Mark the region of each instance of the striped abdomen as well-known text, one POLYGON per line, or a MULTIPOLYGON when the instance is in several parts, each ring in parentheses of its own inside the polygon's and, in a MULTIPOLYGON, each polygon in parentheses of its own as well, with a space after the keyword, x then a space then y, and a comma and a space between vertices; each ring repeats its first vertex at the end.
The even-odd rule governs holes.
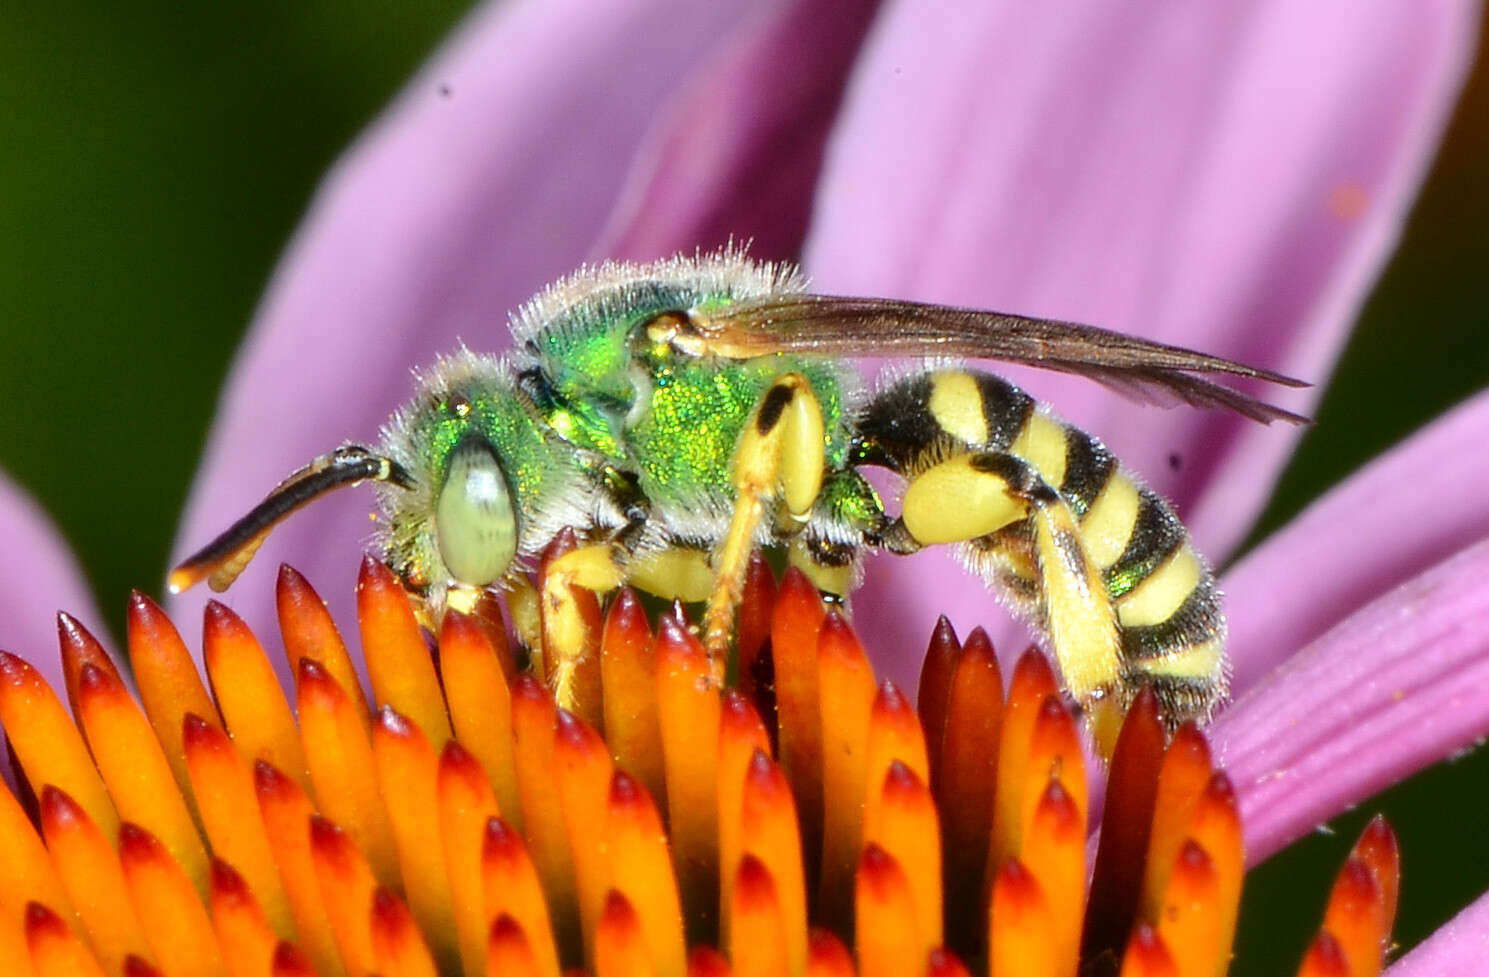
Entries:
MULTIPOLYGON (((1206 714, 1225 692, 1224 621, 1214 578, 1191 544, 1184 527, 1164 500, 1129 477, 1100 441, 1038 409, 1032 397, 998 377, 975 371, 944 369, 901 378, 878 393, 859 419, 863 461, 892 468, 912 482, 929 468, 957 455, 1013 456, 1033 468, 1067 508, 1077 529, 1080 552, 1070 558, 1085 561, 1103 583, 1117 620, 1121 673, 1098 685, 1100 695, 1115 694, 1124 703, 1144 682, 1153 686, 1171 723, 1206 714)), ((1049 632, 1052 609, 1043 595, 1030 518, 967 542, 978 566, 1049 632)))

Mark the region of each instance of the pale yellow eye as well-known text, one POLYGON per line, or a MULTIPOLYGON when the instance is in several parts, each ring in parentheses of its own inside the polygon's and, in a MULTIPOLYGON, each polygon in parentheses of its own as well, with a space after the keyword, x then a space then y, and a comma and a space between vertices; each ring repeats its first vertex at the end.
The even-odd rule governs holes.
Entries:
POLYGON ((502 469, 490 446, 483 438, 470 437, 460 443, 452 452, 445 481, 439 495, 436 511, 436 530, 440 555, 451 575, 459 582, 474 586, 485 586, 500 577, 510 565, 516 550, 516 521, 511 498, 502 469))

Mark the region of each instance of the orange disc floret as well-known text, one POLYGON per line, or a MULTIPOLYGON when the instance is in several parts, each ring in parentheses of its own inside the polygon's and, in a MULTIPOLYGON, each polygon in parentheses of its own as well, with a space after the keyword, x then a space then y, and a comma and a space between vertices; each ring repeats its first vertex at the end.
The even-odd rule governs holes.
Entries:
MULTIPOLYGON (((434 622, 387 568, 369 559, 358 581, 359 620, 373 692, 368 698, 325 607, 303 576, 282 569, 276 595, 295 695, 281 693, 263 646, 234 613, 215 603, 206 610, 204 684, 174 626, 147 597, 131 599, 129 638, 141 692, 137 701, 98 641, 70 617, 58 618, 68 710, 28 663, 0 651, 0 715, 36 819, 13 793, 0 790, 0 965, 15 973, 173 974, 509 974, 812 975, 1222 975, 1228 967, 1245 857, 1236 793, 1194 725, 1166 737, 1153 695, 1138 694, 1115 741, 1088 890, 1089 779, 1082 730, 1044 657, 1032 649, 1018 659, 1005 697, 999 660, 981 629, 960 642, 944 620, 931 637, 917 704, 877 678, 843 608, 826 605, 803 575, 790 570, 779 584, 758 559, 746 575, 734 668, 710 661, 680 606, 650 622, 638 595, 622 590, 604 608, 592 593, 557 597, 581 609, 587 650, 567 675, 578 711, 559 710, 540 670, 521 669, 490 594, 434 622)), ((1387 825, 1373 821, 1341 871, 1300 974, 1377 975, 1383 966, 1399 889, 1399 851, 1387 825)), ((541 561, 540 574, 573 539, 564 538, 541 561)))

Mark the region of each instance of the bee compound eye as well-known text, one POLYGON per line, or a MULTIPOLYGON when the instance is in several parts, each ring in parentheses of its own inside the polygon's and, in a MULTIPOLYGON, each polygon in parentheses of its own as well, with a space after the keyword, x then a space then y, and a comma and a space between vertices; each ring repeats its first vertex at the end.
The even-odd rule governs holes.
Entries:
POLYGON ((482 436, 472 436, 461 441, 452 452, 436 508, 436 535, 441 558, 452 576, 459 582, 474 586, 485 586, 500 577, 508 569, 516 550, 516 521, 510 493, 501 466, 490 445, 482 436))

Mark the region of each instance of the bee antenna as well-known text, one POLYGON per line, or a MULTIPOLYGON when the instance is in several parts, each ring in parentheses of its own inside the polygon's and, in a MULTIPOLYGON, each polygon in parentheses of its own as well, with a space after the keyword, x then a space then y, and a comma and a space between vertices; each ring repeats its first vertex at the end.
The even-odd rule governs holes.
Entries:
POLYGON ((172 594, 180 593, 206 578, 212 590, 220 592, 228 588, 251 560, 274 527, 302 506, 333 490, 367 481, 389 483, 410 490, 416 484, 405 468, 391 459, 360 445, 346 445, 317 458, 285 479, 261 502, 211 542, 173 569, 167 577, 167 586, 172 594))

